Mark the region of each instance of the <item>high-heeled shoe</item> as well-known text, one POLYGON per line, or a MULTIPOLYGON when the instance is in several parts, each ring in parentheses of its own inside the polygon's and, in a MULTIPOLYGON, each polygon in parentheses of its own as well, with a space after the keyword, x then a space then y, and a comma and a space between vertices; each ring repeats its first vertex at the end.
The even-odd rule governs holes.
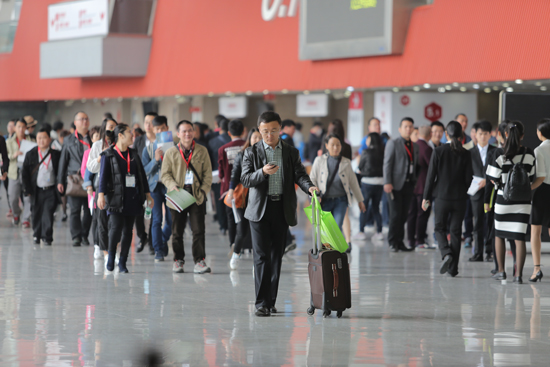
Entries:
POLYGON ((523 284, 523 281, 521 276, 517 276, 519 277, 514 277, 513 282, 514 283, 523 284))
POLYGON ((532 282, 542 281, 543 275, 542 271, 540 269, 540 265, 535 265, 535 267, 539 267, 539 271, 536 274, 534 278, 530 278, 529 281, 532 282))
POLYGON ((497 272, 492 278, 496 280, 503 280, 507 279, 507 277, 506 272, 497 272))

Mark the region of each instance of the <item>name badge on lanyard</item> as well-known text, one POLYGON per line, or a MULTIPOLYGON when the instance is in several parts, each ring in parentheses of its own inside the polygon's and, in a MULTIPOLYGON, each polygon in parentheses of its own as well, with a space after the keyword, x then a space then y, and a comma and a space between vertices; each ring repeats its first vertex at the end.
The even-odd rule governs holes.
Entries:
POLYGON ((126 187, 133 188, 135 187, 136 180, 135 179, 135 175, 127 175, 126 178, 126 187))
POLYGON ((410 163, 409 168, 409 174, 413 174, 413 165, 414 164, 410 163))
POLYGON ((193 185, 193 172, 189 170, 187 170, 185 177, 185 185, 193 185))

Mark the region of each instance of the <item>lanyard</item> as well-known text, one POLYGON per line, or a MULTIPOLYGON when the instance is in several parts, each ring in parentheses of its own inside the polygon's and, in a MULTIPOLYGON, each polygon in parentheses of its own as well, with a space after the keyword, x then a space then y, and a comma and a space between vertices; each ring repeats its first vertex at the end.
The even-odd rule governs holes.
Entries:
MULTIPOLYGON (((49 160, 46 162, 42 162, 43 166, 44 164, 47 170, 49 166, 49 164, 51 161, 51 156, 50 154, 49 160)), ((41 151, 42 150, 38 149, 40 157, 41 162, 43 160, 43 156, 41 151)))
POLYGON ((80 139, 79 140, 78 133, 75 129, 75 136, 78 141, 89 148, 88 149, 92 148, 89 146, 91 145, 87 143, 80 139))
POLYGON ((20 148, 20 144, 21 144, 18 138, 16 136, 16 141, 18 145, 19 149, 20 148))
POLYGON ((185 162, 187 167, 189 167, 193 153, 195 145, 195 142, 193 141, 190 154, 188 160, 186 160, 182 149, 181 146, 181 144, 178 144, 178 148, 182 157, 182 158, 185 162))
POLYGON ((124 157, 118 147, 115 144, 115 149, 121 157, 122 158, 127 162, 127 166, 128 174, 130 174, 130 163, 129 150, 127 150, 127 158, 124 157))
POLYGON ((411 151, 405 143, 405 147, 407 151, 408 155, 410 159, 410 162, 414 161, 413 160, 413 156, 411 151))
POLYGON ((464 145, 466 141, 465 135, 462 140, 462 145, 464 145))

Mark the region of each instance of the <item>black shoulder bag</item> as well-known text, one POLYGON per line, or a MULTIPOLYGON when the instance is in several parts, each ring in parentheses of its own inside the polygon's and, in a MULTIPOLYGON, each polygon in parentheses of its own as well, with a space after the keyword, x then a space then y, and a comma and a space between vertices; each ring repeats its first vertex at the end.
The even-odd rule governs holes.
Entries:
POLYGON ((40 161, 37 166, 35 166, 31 172, 31 176, 38 170, 40 166, 50 154, 51 152, 51 147, 48 151, 48 152, 40 161))

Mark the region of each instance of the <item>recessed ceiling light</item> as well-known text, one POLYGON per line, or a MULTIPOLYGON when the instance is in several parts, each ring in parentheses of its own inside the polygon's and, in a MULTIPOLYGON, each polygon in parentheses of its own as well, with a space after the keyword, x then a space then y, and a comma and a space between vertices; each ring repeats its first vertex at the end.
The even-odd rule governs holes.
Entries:
POLYGON ((455 82, 451 84, 453 85, 451 86, 458 87, 459 85, 459 83, 455 82))
POLYGON ((509 88, 506 88, 506 92, 512 92, 515 90, 511 87, 507 87, 509 88))
POLYGON ((484 88, 484 92, 487 93, 491 93, 491 89, 487 87, 488 88, 484 88))
POLYGON ((266 89, 267 90, 263 90, 263 94, 265 95, 269 94, 269 91, 266 89))
POLYGON ((288 89, 284 89, 281 91, 283 94, 287 94, 289 92, 288 89))
POLYGON ((426 83, 422 86, 426 89, 428 89, 432 86, 428 83, 426 83))
POLYGON ((232 92, 230 91, 226 91, 228 92, 225 92, 226 97, 227 96, 231 96, 232 92))
POLYGON ((492 89, 496 91, 500 90, 499 89, 499 87, 497 86, 493 86, 492 89))
POLYGON ((213 92, 209 92, 208 95, 208 97, 210 97, 214 96, 214 93, 213 92))
POLYGON ((521 79, 516 79, 515 82, 517 84, 523 84, 523 80, 521 79))
POLYGON ((348 86, 346 90, 350 92, 353 92, 354 91, 354 87, 350 86, 348 86))
POLYGON ((310 91, 308 90, 304 90, 303 94, 305 95, 309 95, 310 93, 310 91))
POLYGON ((331 90, 329 89, 325 89, 324 93, 326 94, 330 94, 331 92, 331 90))
POLYGON ((450 85, 448 85, 446 86, 445 87, 446 90, 451 90, 452 88, 452 86, 450 85))
POLYGON ((392 87, 392 91, 397 93, 398 91, 399 93, 399 88, 398 87, 394 87, 393 89, 392 87))
POLYGON ((118 97, 117 100, 118 102, 122 102, 123 100, 123 98, 122 97, 118 97))
POLYGON ((460 88, 461 93, 462 92, 466 92, 467 90, 467 88, 463 86, 461 87, 460 88))
POLYGON ((538 81, 540 82, 535 82, 535 86, 541 86, 542 84, 542 82, 538 81))
POLYGON ((443 87, 439 87, 438 90, 438 92, 443 93, 447 92, 445 91, 447 90, 443 87))
POLYGON ((248 97, 249 96, 253 94, 253 92, 249 90, 250 91, 246 91, 245 93, 248 97))
POLYGON ((504 83, 501 85, 505 88, 509 87, 511 85, 508 83, 504 83))
POLYGON ((344 94, 345 97, 350 97, 352 92, 348 90, 346 90, 344 94))
POLYGON ((479 84, 473 84, 473 88, 475 89, 479 89, 480 88, 479 84))
POLYGON ((420 91, 420 87, 416 86, 414 88, 413 86, 413 91, 417 92, 420 91))
POLYGON ((540 89, 542 91, 547 91, 547 87, 545 86, 541 86, 540 89))
POLYGON ((81 103, 86 103, 87 99, 86 98, 82 98, 84 99, 81 99, 81 103))

